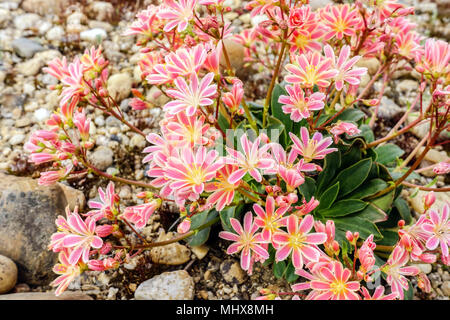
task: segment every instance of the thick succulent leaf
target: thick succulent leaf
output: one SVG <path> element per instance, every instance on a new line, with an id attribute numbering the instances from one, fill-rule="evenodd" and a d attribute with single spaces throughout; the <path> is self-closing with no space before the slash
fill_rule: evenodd
<path id="1" fill-rule="evenodd" d="M 334 184 L 339 181 L 340 185 L 339 197 L 342 197 L 350 193 L 363 184 L 367 177 L 372 165 L 372 161 L 369 157 L 368 159 L 364 159 L 345 169 L 340 172 L 331 184 Z"/>
<path id="2" fill-rule="evenodd" d="M 316 192 L 316 185 L 315 180 L 309 177 L 305 177 L 305 182 L 301 185 L 299 187 L 300 192 L 304 197 L 306 201 L 309 201 Z"/>
<path id="3" fill-rule="evenodd" d="M 394 144 L 388 143 L 390 144 L 385 144 L 376 148 L 375 151 L 378 155 L 378 162 L 385 165 L 388 165 L 394 162 L 395 162 L 395 160 L 403 155 L 405 151 L 401 149 L 401 148 Z"/>
<path id="4" fill-rule="evenodd" d="M 398 211 L 402 219 L 406 221 L 405 222 L 408 226 L 412 221 L 411 212 L 407 202 L 403 198 L 399 197 L 396 197 L 398 198 L 394 201 L 394 205 L 395 207 Z"/>
<path id="5" fill-rule="evenodd" d="M 367 206 L 366 202 L 356 199 L 348 199 L 335 202 L 331 208 L 326 209 L 318 210 L 318 212 L 321 216 L 330 218 L 346 216 L 353 213 L 363 210 Z"/>
<path id="6" fill-rule="evenodd" d="M 286 269 L 286 265 L 285 261 L 281 261 L 273 264 L 273 270 L 274 274 L 277 279 L 281 279 L 283 277 L 285 269 Z"/>
<path id="7" fill-rule="evenodd" d="M 320 173 L 317 180 L 317 194 L 320 195 L 329 185 L 329 184 L 335 176 L 337 171 L 341 164 L 341 153 L 338 151 L 329 154 L 325 157 L 323 169 Z"/>
<path id="8" fill-rule="evenodd" d="M 365 219 L 357 217 L 340 217 L 333 219 L 335 223 L 336 228 L 344 232 L 348 231 L 355 232 L 359 232 L 361 239 L 365 239 L 372 234 L 374 235 L 374 240 L 377 241 L 382 239 L 383 237 L 379 230 L 375 224 Z"/>
<path id="9" fill-rule="evenodd" d="M 271 106 L 272 116 L 276 118 L 282 122 L 287 132 L 292 132 L 293 125 L 293 121 L 290 119 L 290 115 L 289 114 L 285 114 L 282 109 L 282 104 L 278 102 L 280 96 L 283 95 L 288 95 L 285 89 L 279 84 L 277 84 L 274 88 L 272 93 L 271 102 Z"/>
<path id="10" fill-rule="evenodd" d="M 339 182 L 338 182 L 326 190 L 324 192 L 320 197 L 319 199 L 320 203 L 316 210 L 320 210 L 327 209 L 333 204 L 337 197 L 339 190 Z"/>
<path id="11" fill-rule="evenodd" d="M 357 199 L 363 199 L 373 195 L 389 186 L 388 185 L 387 183 L 381 179 L 373 179 L 366 182 L 346 197 L 346 198 Z"/>
<path id="12" fill-rule="evenodd" d="M 337 116 L 333 122 L 336 122 L 340 120 L 342 121 L 349 122 L 349 121 L 356 122 L 364 118 L 365 114 L 361 110 L 354 108 L 349 108 L 345 110 L 338 116 Z"/>
<path id="13" fill-rule="evenodd" d="M 392 191 L 386 194 L 371 201 L 372 204 L 377 207 L 384 211 L 387 211 L 392 208 L 392 204 L 394 200 L 395 190 L 392 190 Z"/>
<path id="14" fill-rule="evenodd" d="M 204 243 L 208 240 L 211 229 L 211 227 L 210 227 L 203 229 L 198 232 L 192 236 L 185 239 L 190 246 L 198 246 Z M 191 226 L 191 230 L 195 229 L 204 224 L 214 219 L 218 216 L 218 212 L 214 210 L 208 211 L 210 212 L 205 211 L 207 214 L 205 218 L 200 217 L 195 220 L 194 222 L 194 216 L 195 218 L 198 214 L 194 215 L 192 219 Z M 202 220 L 204 221 L 200 223 L 201 219 Z M 204 212 L 201 213 L 204 214 Z"/>
<path id="15" fill-rule="evenodd" d="M 384 211 L 377 207 L 372 204 L 369 203 L 369 204 L 365 209 L 360 212 L 354 214 L 351 216 L 359 216 L 357 217 L 363 218 L 374 223 L 382 222 L 387 220 L 388 219 L 388 215 Z"/>
<path id="16" fill-rule="evenodd" d="M 228 207 L 219 212 L 220 217 L 222 226 L 225 231 L 234 232 L 232 227 L 230 223 L 230 218 L 234 218 L 238 219 L 244 208 L 244 204 L 240 204 L 242 205 Z"/>
<path id="17" fill-rule="evenodd" d="M 383 229 L 379 231 L 382 233 L 383 237 L 383 239 L 379 241 L 377 241 L 377 245 L 389 246 L 393 246 L 396 245 L 399 239 L 398 232 L 391 230 L 390 230 Z"/>

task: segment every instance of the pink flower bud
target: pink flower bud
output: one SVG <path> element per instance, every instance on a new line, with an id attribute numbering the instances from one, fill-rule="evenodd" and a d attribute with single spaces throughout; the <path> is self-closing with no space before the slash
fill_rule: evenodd
<path id="1" fill-rule="evenodd" d="M 434 203 L 436 199 L 435 193 L 432 190 L 431 192 L 427 194 L 424 198 L 424 205 L 425 211 L 429 209 Z"/>
<path id="2" fill-rule="evenodd" d="M 100 225 L 102 226 L 97 226 L 96 231 L 97 235 L 103 238 L 109 236 L 114 230 L 115 229 L 113 225 Z"/>
<path id="3" fill-rule="evenodd" d="M 105 242 L 100 250 L 99 249 L 100 254 L 105 255 L 109 253 L 111 251 L 112 247 L 111 243 L 107 242 L 106 243 Z"/>
<path id="4" fill-rule="evenodd" d="M 183 234 L 189 231 L 191 225 L 191 221 L 190 218 L 186 218 L 178 225 L 177 230 L 178 233 Z"/>
<path id="5" fill-rule="evenodd" d="M 347 231 L 346 234 L 346 238 L 349 242 L 353 242 L 353 235 L 351 231 Z"/>

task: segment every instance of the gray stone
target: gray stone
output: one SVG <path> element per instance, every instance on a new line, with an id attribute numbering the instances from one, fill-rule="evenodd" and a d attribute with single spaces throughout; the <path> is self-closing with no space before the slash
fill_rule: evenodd
<path id="1" fill-rule="evenodd" d="M 89 155 L 89 159 L 96 168 L 100 170 L 105 170 L 110 166 L 112 165 L 113 161 L 113 152 L 110 148 L 103 146 L 99 146 L 101 147 L 96 148 L 96 150 L 90 154 Z"/>
<path id="2" fill-rule="evenodd" d="M 450 297 L 450 281 L 444 281 L 441 287 L 441 289 L 444 295 L 448 297 Z"/>
<path id="3" fill-rule="evenodd" d="M 12 43 L 12 47 L 16 53 L 20 56 L 24 58 L 29 58 L 33 57 L 36 52 L 40 52 L 46 49 L 39 43 L 33 40 L 32 40 L 25 38 L 17 38 L 19 39 L 15 39 Z"/>
<path id="4" fill-rule="evenodd" d="M 81 292 L 75 292 L 65 291 L 60 296 L 56 296 L 53 292 L 31 292 L 17 293 L 2 295 L 0 295 L 0 300 L 58 300 L 93 300 L 93 298 Z"/>
<path id="5" fill-rule="evenodd" d="M 64 211 L 67 205 L 73 209 L 74 205 L 84 206 L 84 197 L 80 191 L 58 184 L 51 186 L 39 186 L 36 179 L 12 176 L 0 173 L 0 254 L 7 256 L 17 264 L 20 281 L 30 284 L 47 285 L 55 276 L 51 269 L 57 260 L 57 255 L 47 249 L 52 233 L 56 232 L 55 220 L 58 215 L 65 215 Z"/>
<path id="6" fill-rule="evenodd" d="M 192 300 L 194 297 L 194 282 L 191 276 L 184 270 L 177 270 L 179 271 L 165 272 L 141 283 L 136 290 L 135 295 L 135 300 Z"/>
<path id="7" fill-rule="evenodd" d="M 403 111 L 403 109 L 398 106 L 394 101 L 390 99 L 385 96 L 384 95 L 381 99 L 378 112 L 378 117 L 381 118 L 386 119 L 390 119 L 392 118 L 399 113 Z"/>
<path id="8" fill-rule="evenodd" d="M 10 259 L 2 255 L 0 255 L 0 294 L 5 293 L 6 293 L 12 289 L 13 289 L 17 281 L 18 270 L 14 262 Z"/>

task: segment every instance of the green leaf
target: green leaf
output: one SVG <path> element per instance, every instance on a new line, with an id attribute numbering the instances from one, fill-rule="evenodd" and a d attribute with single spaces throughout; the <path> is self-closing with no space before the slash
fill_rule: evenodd
<path id="1" fill-rule="evenodd" d="M 333 179 L 337 171 L 341 164 L 341 154 L 338 150 L 337 152 L 333 152 L 327 155 L 324 160 L 324 166 L 322 171 L 319 175 L 317 181 L 317 195 L 321 194 L 323 190 L 329 186 L 329 182 Z"/>
<path id="2" fill-rule="evenodd" d="M 309 177 L 305 177 L 305 182 L 301 185 L 299 187 L 300 192 L 304 197 L 306 201 L 309 201 L 315 193 L 316 191 L 316 187 L 315 180 Z"/>
<path id="3" fill-rule="evenodd" d="M 395 192 L 395 190 L 390 191 L 392 192 L 387 193 L 387 194 L 377 198 L 374 200 L 370 203 L 377 207 L 384 211 L 389 211 L 387 210 L 391 209 L 394 198 Z"/>
<path id="4" fill-rule="evenodd" d="M 367 203 L 363 201 L 355 199 L 348 199 L 335 202 L 332 207 L 327 209 L 318 210 L 319 214 L 324 217 L 328 217 L 332 218 L 345 216 L 362 210 L 367 206 Z"/>
<path id="5" fill-rule="evenodd" d="M 239 219 L 239 216 L 242 212 L 244 207 L 243 203 L 242 205 L 229 207 L 224 209 L 219 213 L 222 225 L 222 226 L 225 231 L 234 232 L 230 222 L 230 218 L 234 218 Z"/>
<path id="6" fill-rule="evenodd" d="M 340 217 L 333 219 L 335 223 L 336 228 L 341 230 L 344 232 L 348 231 L 355 232 L 359 232 L 361 239 L 365 239 L 371 235 L 369 234 L 374 234 L 374 240 L 377 241 L 382 239 L 382 235 L 379 230 L 375 224 L 365 219 L 357 217 Z"/>
<path id="7" fill-rule="evenodd" d="M 398 234 L 398 232 L 390 230 L 380 230 L 384 238 L 377 242 L 378 245 L 391 246 L 392 246 L 396 245 L 399 239 Z"/>
<path id="8" fill-rule="evenodd" d="M 404 290 L 404 300 L 413 300 L 414 292 L 414 290 L 412 285 L 410 281 L 408 281 L 408 290 Z"/>
<path id="9" fill-rule="evenodd" d="M 227 121 L 225 117 L 221 114 L 223 113 L 219 113 L 218 122 L 218 123 L 220 127 L 224 132 L 228 129 L 229 129 L 229 121 Z"/>
<path id="10" fill-rule="evenodd" d="M 381 179 L 376 178 L 366 182 L 357 189 L 347 196 L 347 198 L 358 199 L 363 199 L 367 197 L 371 196 L 384 189 L 389 186 L 386 182 Z"/>
<path id="11" fill-rule="evenodd" d="M 373 132 L 369 125 L 364 124 L 359 127 L 359 128 L 361 131 L 360 135 L 365 139 L 366 143 L 370 143 L 374 141 L 375 139 L 374 133 Z"/>
<path id="12" fill-rule="evenodd" d="M 388 215 L 382 210 L 376 207 L 371 204 L 369 204 L 364 210 L 355 214 L 355 216 L 357 216 L 361 218 L 363 218 L 374 223 L 382 222 L 387 220 L 388 219 Z"/>
<path id="13" fill-rule="evenodd" d="M 401 148 L 394 144 L 389 143 L 378 147 L 374 150 L 378 155 L 378 159 L 377 161 L 382 164 L 387 165 L 393 162 L 398 158 L 403 155 L 405 151 L 401 149 Z"/>
<path id="14" fill-rule="evenodd" d="M 340 172 L 337 177 L 333 180 L 332 185 L 338 181 L 340 182 L 340 187 L 339 196 L 341 197 L 347 195 L 361 185 L 366 179 L 369 173 L 370 169 L 372 165 L 372 161 L 369 157 L 368 159 L 364 159 L 345 169 Z"/>
<path id="15" fill-rule="evenodd" d="M 218 212 L 214 210 L 210 210 L 212 211 L 205 211 L 201 213 L 197 214 L 192 217 L 191 226 L 191 230 L 194 230 L 204 224 L 214 219 L 218 216 Z M 208 240 L 211 229 L 211 227 L 210 227 L 203 229 L 198 232 L 192 236 L 185 239 L 190 246 L 198 246 L 204 243 Z M 194 218 L 199 215 L 201 216 L 194 221 Z M 202 216 L 202 215 L 206 213 L 206 217 L 202 217 Z M 203 220 L 202 224 L 200 221 Z"/>
<path id="16" fill-rule="evenodd" d="M 281 279 L 283 276 L 284 272 L 286 268 L 286 264 L 285 261 L 282 261 L 274 263 L 273 267 L 273 271 L 275 276 L 277 279 Z"/>
<path id="17" fill-rule="evenodd" d="M 338 182 L 329 188 L 320 196 L 319 201 L 320 203 L 316 210 L 328 209 L 333 203 L 336 199 L 339 191 L 339 182 Z"/>
<path id="18" fill-rule="evenodd" d="M 278 119 L 272 116 L 268 116 L 268 118 L 267 125 L 265 129 L 268 136 L 272 142 L 276 142 L 278 138 L 280 143 L 280 144 L 284 146 L 285 148 L 288 137 L 287 139 L 287 132 L 283 123 Z M 261 134 L 261 129 L 260 132 Z"/>
<path id="19" fill-rule="evenodd" d="M 411 212 L 407 202 L 403 198 L 399 197 L 396 197 L 398 198 L 394 201 L 394 205 L 397 209 L 402 219 L 406 221 L 405 222 L 408 226 L 412 221 Z"/>
<path id="20" fill-rule="evenodd" d="M 284 273 L 285 278 L 288 283 L 291 283 L 297 280 L 299 276 L 295 273 L 295 268 L 292 263 L 292 261 L 290 261 L 285 270 Z"/>
<path id="21" fill-rule="evenodd" d="M 358 109 L 354 108 L 349 108 L 345 110 L 338 116 L 337 116 L 333 122 L 339 121 L 339 120 L 347 122 L 351 121 L 353 122 L 357 122 L 365 117 L 365 113 Z"/>
<path id="22" fill-rule="evenodd" d="M 292 132 L 293 125 L 293 121 L 290 119 L 290 115 L 289 114 L 285 114 L 282 109 L 282 104 L 278 102 L 280 96 L 283 95 L 288 95 L 285 89 L 279 84 L 277 84 L 274 88 L 272 94 L 271 101 L 271 105 L 272 115 L 283 123 L 285 128 L 287 132 Z"/>

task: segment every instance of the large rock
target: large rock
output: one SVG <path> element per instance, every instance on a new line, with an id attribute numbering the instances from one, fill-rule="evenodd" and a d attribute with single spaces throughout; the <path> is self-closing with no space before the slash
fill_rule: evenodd
<path id="1" fill-rule="evenodd" d="M 14 262 L 10 259 L 4 256 L 0 255 L 0 294 L 8 292 L 12 289 L 13 289 L 17 281 L 17 277 L 18 271 L 16 266 Z"/>
<path id="2" fill-rule="evenodd" d="M 242 269 L 240 266 L 239 262 L 233 259 L 228 259 L 221 263 L 220 268 L 220 270 L 225 281 L 231 284 L 241 284 L 246 280 L 247 276 L 247 275 Z"/>
<path id="3" fill-rule="evenodd" d="M 424 213 L 424 204 L 423 200 L 424 198 L 429 192 L 421 190 L 419 190 L 414 198 L 408 197 L 408 199 L 412 207 L 417 213 L 422 214 Z M 435 192 L 436 200 L 432 206 L 431 206 L 430 210 L 436 210 L 438 211 L 443 210 L 442 209 L 445 204 L 450 202 L 450 194 L 447 192 Z"/>
<path id="4" fill-rule="evenodd" d="M 194 296 L 194 282 L 191 276 L 184 270 L 177 270 L 179 271 L 165 272 L 141 283 L 136 290 L 135 295 L 135 300 L 192 300 Z"/>
<path id="5" fill-rule="evenodd" d="M 152 260 L 154 263 L 170 265 L 180 265 L 185 263 L 190 260 L 190 250 L 185 246 L 177 242 L 170 244 L 165 246 L 155 247 L 151 249 L 150 253 Z M 158 242 L 172 239 L 173 237 L 171 233 L 166 234 L 162 233 L 157 240 Z"/>
<path id="6" fill-rule="evenodd" d="M 127 73 L 119 73 L 111 76 L 108 80 L 108 90 L 111 96 L 118 101 L 120 101 L 128 97 L 130 94 L 132 86 L 132 80 L 131 76 Z"/>
<path id="7" fill-rule="evenodd" d="M 19 279 L 23 282 L 36 285 L 47 284 L 54 276 L 52 268 L 57 259 L 57 255 L 47 249 L 52 233 L 56 232 L 55 220 L 58 215 L 65 215 L 64 211 L 67 205 L 72 209 L 77 205 L 83 208 L 85 201 L 84 196 L 80 191 L 58 184 L 51 186 L 39 186 L 36 180 L 29 178 L 12 176 L 0 173 L 0 254 L 7 256 L 16 262 L 19 270 Z"/>
<path id="8" fill-rule="evenodd" d="M 33 57 L 36 52 L 40 52 L 46 49 L 39 43 L 33 40 L 32 40 L 25 38 L 17 38 L 19 39 L 15 39 L 12 43 L 12 46 L 15 52 L 20 56 L 24 58 L 29 58 Z"/>
<path id="9" fill-rule="evenodd" d="M 56 296 L 53 292 L 34 292 L 16 293 L 10 294 L 0 295 L 0 300 L 58 300 L 93 300 L 93 298 L 87 295 L 80 292 L 75 292 L 65 291 L 60 296 Z"/>

